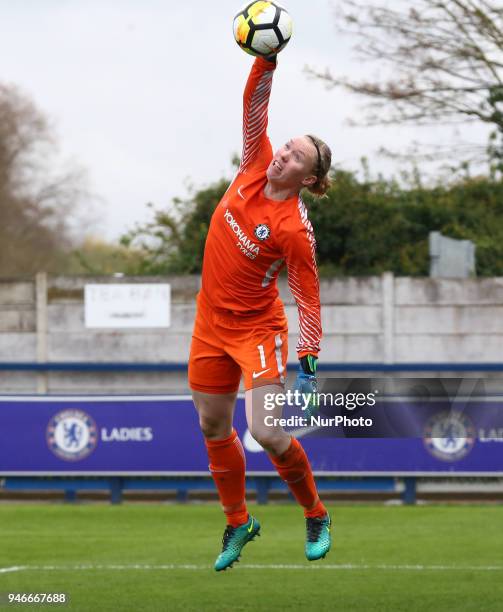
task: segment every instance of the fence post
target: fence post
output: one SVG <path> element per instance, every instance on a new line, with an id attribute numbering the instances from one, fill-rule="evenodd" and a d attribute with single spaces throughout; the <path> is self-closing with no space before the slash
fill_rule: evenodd
<path id="1" fill-rule="evenodd" d="M 381 277 L 382 289 L 382 309 L 383 331 L 383 359 L 384 363 L 390 364 L 394 363 L 394 309 L 395 305 L 394 286 L 394 276 L 392 272 L 384 272 Z"/>
<path id="2" fill-rule="evenodd" d="M 47 353 L 48 355 L 47 344 L 48 320 L 47 315 L 47 275 L 44 271 L 36 274 L 35 284 L 36 296 L 36 329 L 37 339 L 36 343 L 37 351 L 37 363 L 47 363 Z M 37 375 L 37 393 L 42 394 L 46 394 L 48 390 L 48 372 L 39 372 Z"/>
<path id="3" fill-rule="evenodd" d="M 112 477 L 109 479 L 110 495 L 110 500 L 112 504 L 120 504 L 122 500 L 123 479 L 119 477 Z"/>
<path id="4" fill-rule="evenodd" d="M 257 495 L 257 504 L 268 504 L 268 499 L 270 484 L 271 480 L 267 477 L 262 476 L 256 476 L 255 479 Z"/>
<path id="5" fill-rule="evenodd" d="M 404 477 L 404 489 L 402 495 L 402 499 L 405 505 L 412 505 L 416 503 L 416 477 Z"/>

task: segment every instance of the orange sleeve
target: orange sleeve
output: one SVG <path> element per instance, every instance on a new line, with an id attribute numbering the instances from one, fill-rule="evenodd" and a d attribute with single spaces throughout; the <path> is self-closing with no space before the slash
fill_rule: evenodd
<path id="1" fill-rule="evenodd" d="M 284 254 L 287 268 L 289 286 L 298 308 L 299 324 L 299 340 L 296 347 L 299 359 L 308 353 L 318 356 L 322 334 L 319 281 L 318 273 L 315 255 L 316 245 L 312 226 L 307 217 L 307 212 L 303 202 L 299 201 L 300 222 L 292 229 L 280 233 L 280 245 Z"/>
<path id="2" fill-rule="evenodd" d="M 257 56 L 252 66 L 245 89 L 243 99 L 243 148 L 239 173 L 249 171 L 253 165 L 255 170 L 262 168 L 266 169 L 272 158 L 272 148 L 267 134 L 268 116 L 268 107 L 272 84 L 273 74 L 277 64 Z"/>

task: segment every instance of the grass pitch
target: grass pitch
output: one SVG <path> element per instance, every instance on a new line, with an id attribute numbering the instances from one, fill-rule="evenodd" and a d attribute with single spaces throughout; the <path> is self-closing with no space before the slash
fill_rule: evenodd
<path id="1" fill-rule="evenodd" d="M 427 506 L 405 507 L 364 506 L 330 506 L 335 528 L 336 546 L 323 561 L 308 563 L 303 556 L 304 524 L 301 510 L 292 504 L 250 507 L 262 524 L 262 537 L 245 547 L 240 563 L 231 570 L 217 574 L 211 567 L 219 550 L 224 521 L 217 505 L 126 504 L 119 506 L 96 504 L 61 505 L 37 504 L 0 504 L 0 590 L 4 603 L 6 592 L 44 593 L 67 592 L 71 603 L 56 609 L 86 611 L 248 611 L 387 611 L 503 611 L 503 506 Z M 1 609 L 25 609 L 35 607 L 27 604 L 2 605 Z"/>

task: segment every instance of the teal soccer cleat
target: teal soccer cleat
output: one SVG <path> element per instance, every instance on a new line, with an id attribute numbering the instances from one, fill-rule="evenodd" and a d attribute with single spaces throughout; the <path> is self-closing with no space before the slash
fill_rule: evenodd
<path id="1" fill-rule="evenodd" d="M 327 513 L 324 517 L 316 518 L 306 518 L 306 538 L 305 551 L 306 557 L 310 562 L 324 557 L 331 548 L 331 537 L 330 533 L 331 525 L 331 521 L 330 517 Z"/>
<path id="2" fill-rule="evenodd" d="M 214 567 L 216 571 L 226 570 L 228 567 L 232 567 L 233 563 L 238 561 L 244 546 L 250 541 L 260 534 L 260 524 L 253 516 L 249 515 L 248 521 L 244 524 L 238 527 L 234 527 L 227 525 L 223 536 L 222 545 L 223 543 L 222 551 L 216 560 Z"/>

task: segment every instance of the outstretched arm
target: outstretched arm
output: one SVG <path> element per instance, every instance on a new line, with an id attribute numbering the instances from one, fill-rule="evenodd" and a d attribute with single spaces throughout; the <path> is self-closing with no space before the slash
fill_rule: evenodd
<path id="1" fill-rule="evenodd" d="M 288 283 L 298 308 L 299 322 L 299 340 L 296 348 L 299 359 L 309 354 L 317 358 L 320 347 L 322 332 L 320 306 L 319 281 L 315 255 L 316 244 L 312 227 L 307 217 L 307 212 L 304 203 L 299 199 L 299 211 L 301 223 L 294 232 L 285 231 L 280 237 L 287 267 L 288 277 Z"/>
<path id="2" fill-rule="evenodd" d="M 276 67 L 276 59 L 267 60 L 258 56 L 254 62 L 245 88 L 243 100 L 243 147 L 239 172 L 245 172 L 250 170 L 252 166 L 267 167 L 272 157 L 272 148 L 267 134 L 268 114 L 268 107 L 272 83 L 273 74 Z"/>

